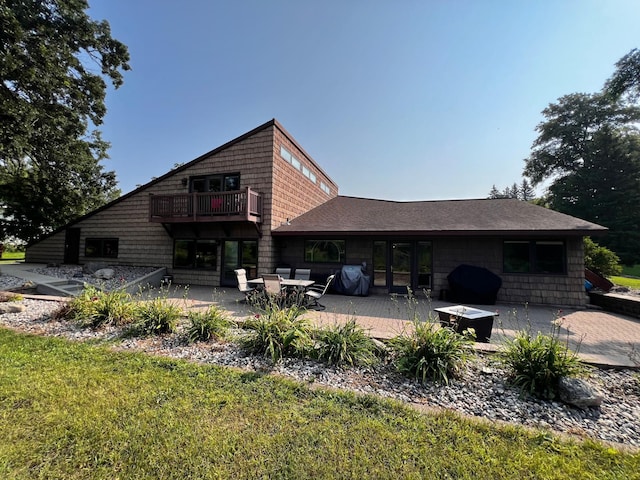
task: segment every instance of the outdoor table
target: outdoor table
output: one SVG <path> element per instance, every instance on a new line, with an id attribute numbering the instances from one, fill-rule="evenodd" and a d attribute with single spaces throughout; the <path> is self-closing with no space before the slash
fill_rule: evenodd
<path id="1" fill-rule="evenodd" d="M 287 287 L 292 287 L 305 289 L 310 286 L 314 284 L 315 282 L 311 280 L 291 279 L 281 279 L 280 282 L 282 286 Z M 263 285 L 265 281 L 261 278 L 257 278 L 255 279 L 247 280 L 247 284 L 259 285 Z"/>
<path id="2" fill-rule="evenodd" d="M 462 305 L 457 305 L 433 309 L 439 314 L 439 319 L 442 326 L 451 327 L 458 333 L 462 333 L 465 329 L 474 328 L 476 335 L 476 342 L 488 343 L 491 335 L 494 317 L 498 315 L 498 312 L 487 311 Z"/>

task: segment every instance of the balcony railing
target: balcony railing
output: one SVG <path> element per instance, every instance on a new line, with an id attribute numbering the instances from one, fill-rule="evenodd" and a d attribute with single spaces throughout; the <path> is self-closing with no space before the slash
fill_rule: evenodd
<path id="1" fill-rule="evenodd" d="M 150 221 L 166 223 L 195 222 L 247 221 L 257 223 L 261 223 L 262 211 L 262 195 L 248 188 L 241 191 L 196 193 L 165 195 L 150 195 Z"/>

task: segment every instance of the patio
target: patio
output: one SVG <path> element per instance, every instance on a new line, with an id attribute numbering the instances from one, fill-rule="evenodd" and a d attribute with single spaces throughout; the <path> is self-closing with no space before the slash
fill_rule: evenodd
<path id="1" fill-rule="evenodd" d="M 533 332 L 551 333 L 555 321 L 560 322 L 560 335 L 574 350 L 579 345 L 580 356 L 583 360 L 596 365 L 612 367 L 640 368 L 640 321 L 626 316 L 592 309 L 578 310 L 564 309 L 545 306 L 532 306 L 499 304 L 494 306 L 472 305 L 468 306 L 488 310 L 494 310 L 500 314 L 495 319 L 490 344 L 475 344 L 481 350 L 495 351 L 506 338 L 513 338 L 517 331 L 529 328 Z M 328 325 L 345 322 L 355 315 L 359 325 L 368 330 L 373 337 L 380 339 L 388 339 L 412 328 L 411 311 L 421 320 L 433 319 L 437 323 L 438 315 L 433 309 L 452 305 L 448 302 L 433 300 L 420 296 L 410 303 L 405 296 L 377 295 L 363 297 L 328 294 L 322 298 L 326 309 L 322 311 L 309 310 L 306 316 L 319 325 Z M 253 313 L 250 308 L 243 300 L 244 296 L 235 289 L 213 289 L 209 287 L 190 286 L 185 303 L 188 308 L 205 308 L 214 303 L 227 310 L 233 320 L 242 320 Z M 185 288 L 177 286 L 171 289 L 170 298 L 184 298 Z"/>

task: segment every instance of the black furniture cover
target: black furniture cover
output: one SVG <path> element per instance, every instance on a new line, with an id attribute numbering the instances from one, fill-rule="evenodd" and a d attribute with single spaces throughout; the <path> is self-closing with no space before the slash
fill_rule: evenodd
<path id="1" fill-rule="evenodd" d="M 341 293 L 345 295 L 353 295 L 366 296 L 369 294 L 370 278 L 363 269 L 363 265 L 344 265 L 336 275 L 333 286 L 333 288 L 337 293 Z"/>
<path id="2" fill-rule="evenodd" d="M 450 289 L 450 300 L 454 302 L 462 303 L 492 305 L 496 303 L 497 294 L 502 284 L 502 279 L 492 272 L 484 268 L 475 266 L 462 264 L 455 268 L 447 277 Z"/>

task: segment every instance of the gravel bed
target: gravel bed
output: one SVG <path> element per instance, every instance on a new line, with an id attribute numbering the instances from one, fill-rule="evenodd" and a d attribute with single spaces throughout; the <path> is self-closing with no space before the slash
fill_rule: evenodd
<path id="1" fill-rule="evenodd" d="M 122 266 L 117 265 L 113 266 L 108 266 L 107 268 L 114 270 L 114 277 L 108 280 L 95 278 L 92 274 L 83 273 L 82 266 L 76 266 L 62 265 L 62 266 L 35 268 L 29 271 L 43 275 L 59 278 L 71 279 L 98 286 L 106 290 L 114 290 L 158 269 L 155 267 L 144 267 Z"/>
<path id="2" fill-rule="evenodd" d="M 59 302 L 26 299 L 22 302 L 26 307 L 25 312 L 0 315 L 0 325 L 20 331 L 62 337 L 79 341 L 91 339 L 116 340 L 114 349 L 137 351 L 212 364 L 229 366 L 251 371 L 265 371 L 283 375 L 311 384 L 371 394 L 399 400 L 410 404 L 449 409 L 467 415 L 541 428 L 640 448 L 640 382 L 637 372 L 630 370 L 593 370 L 589 380 L 606 395 L 601 407 L 582 410 L 561 403 L 521 397 L 520 393 L 505 382 L 505 373 L 491 356 L 480 355 L 469 366 L 463 376 L 446 386 L 430 384 L 422 385 L 398 375 L 389 364 L 370 368 L 339 369 L 311 361 L 287 359 L 274 367 L 263 357 L 248 355 L 233 343 L 210 342 L 188 345 L 182 332 L 186 322 L 182 323 L 177 334 L 147 338 L 120 338 L 121 331 L 113 326 L 99 330 L 81 329 L 69 322 L 52 319 L 53 313 L 62 306 Z"/>

